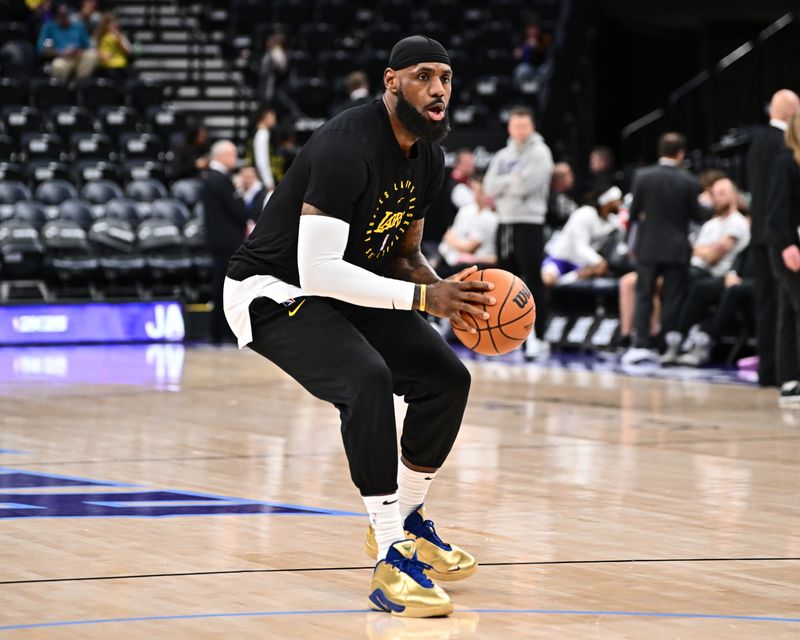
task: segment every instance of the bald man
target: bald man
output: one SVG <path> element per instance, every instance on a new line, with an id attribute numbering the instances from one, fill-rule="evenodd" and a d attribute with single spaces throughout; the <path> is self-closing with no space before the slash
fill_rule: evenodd
<path id="1" fill-rule="evenodd" d="M 747 176 L 752 198 L 751 204 L 752 230 L 751 250 L 755 284 L 755 313 L 759 361 L 759 385 L 764 386 L 776 386 L 777 380 L 775 334 L 776 336 L 777 296 L 776 281 L 770 265 L 766 220 L 767 216 L 767 199 L 770 177 L 774 174 L 773 163 L 785 146 L 784 137 L 789 118 L 800 109 L 800 99 L 793 91 L 782 89 L 775 93 L 771 99 L 769 111 L 770 120 L 769 125 L 753 142 L 747 155 Z"/>
<path id="2" fill-rule="evenodd" d="M 225 318 L 223 308 L 223 287 L 229 259 L 242 243 L 245 238 L 250 219 L 243 200 L 237 193 L 230 175 L 238 160 L 237 147 L 229 140 L 220 140 L 211 147 L 209 169 L 204 181 L 202 200 L 204 208 L 205 224 L 207 245 L 213 257 L 212 284 L 212 295 L 213 307 L 210 320 L 209 333 L 210 343 L 219 345 L 225 342 L 234 342 L 234 337 Z"/>

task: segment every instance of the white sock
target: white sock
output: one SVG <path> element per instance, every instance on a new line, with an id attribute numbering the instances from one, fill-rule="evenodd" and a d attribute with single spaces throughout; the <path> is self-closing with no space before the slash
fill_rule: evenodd
<path id="1" fill-rule="evenodd" d="M 406 538 L 400 514 L 397 492 L 389 495 L 377 496 L 362 496 L 367 511 L 373 528 L 378 546 L 378 552 L 377 561 L 385 559 L 388 549 L 394 543 Z"/>
<path id="2" fill-rule="evenodd" d="M 409 469 L 401 460 L 398 465 L 398 490 L 400 513 L 401 518 L 403 522 L 412 513 L 424 502 L 429 488 L 433 480 L 436 476 L 436 472 L 419 472 Z"/>

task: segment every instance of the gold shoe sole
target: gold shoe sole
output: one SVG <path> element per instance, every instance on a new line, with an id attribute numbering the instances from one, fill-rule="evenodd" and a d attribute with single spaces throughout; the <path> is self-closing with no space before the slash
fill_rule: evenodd
<path id="1" fill-rule="evenodd" d="M 460 570 L 443 573 L 438 572 L 432 569 L 424 571 L 426 575 L 435 582 L 453 582 L 466 579 L 474 575 L 477 570 L 478 566 L 476 563 L 475 565 L 467 569 Z"/>

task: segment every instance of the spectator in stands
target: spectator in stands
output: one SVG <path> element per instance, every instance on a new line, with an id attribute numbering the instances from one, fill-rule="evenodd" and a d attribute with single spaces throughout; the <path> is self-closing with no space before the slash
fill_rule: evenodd
<path id="1" fill-rule="evenodd" d="M 347 109 L 369 103 L 373 99 L 369 91 L 369 86 L 366 74 L 362 71 L 352 71 L 347 77 L 345 83 L 349 98 L 345 101 L 334 105 L 331 109 L 330 113 L 331 117 L 337 115 Z"/>
<path id="2" fill-rule="evenodd" d="M 102 17 L 98 9 L 98 4 L 97 0 L 83 0 L 79 11 L 76 17 L 83 23 L 89 33 L 94 32 L 98 27 L 101 21 Z M 96 40 L 94 44 L 99 45 L 99 41 Z"/>
<path id="3" fill-rule="evenodd" d="M 572 214 L 563 229 L 554 236 L 547 247 L 548 257 L 542 262 L 541 275 L 543 283 L 549 287 L 574 281 L 604 276 L 608 273 L 608 262 L 599 252 L 611 234 L 620 229 L 616 215 L 622 203 L 623 194 L 619 188 L 614 186 L 601 193 L 594 200 L 593 205 L 582 206 Z"/>
<path id="4" fill-rule="evenodd" d="M 274 136 L 275 140 L 272 159 L 271 159 L 274 177 L 277 183 L 281 181 L 288 171 L 300 151 L 296 139 L 296 133 L 293 124 L 287 120 L 277 125 L 274 130 Z"/>
<path id="5" fill-rule="evenodd" d="M 561 229 L 566 223 L 570 216 L 579 206 L 574 197 L 575 177 L 571 166 L 565 161 L 554 164 L 548 206 L 547 223 L 551 230 Z"/>
<path id="6" fill-rule="evenodd" d="M 132 51 L 132 45 L 126 36 L 120 31 L 118 21 L 112 13 L 106 12 L 102 17 L 94 34 L 95 43 L 97 47 L 99 68 L 107 74 L 118 78 L 124 76 L 128 65 L 130 55 Z"/>
<path id="7" fill-rule="evenodd" d="M 738 256 L 732 268 L 724 277 L 723 286 L 716 310 L 713 316 L 691 327 L 682 347 L 683 353 L 678 359 L 678 364 L 686 366 L 699 367 L 709 362 L 712 347 L 727 332 L 733 331 L 735 326 L 741 323 L 742 317 L 748 325 L 752 314 L 752 300 L 754 293 L 754 281 L 752 275 L 752 262 L 749 244 Z M 705 305 L 706 311 L 710 310 L 709 300 L 704 297 L 706 292 L 693 287 L 685 305 Z"/>
<path id="8" fill-rule="evenodd" d="M 202 124 L 190 123 L 186 130 L 183 142 L 174 150 L 169 172 L 170 179 L 174 180 L 197 177 L 209 167 L 208 130 Z"/>
<path id="9" fill-rule="evenodd" d="M 471 180 L 470 186 L 475 200 L 459 208 L 452 225 L 446 232 L 438 248 L 444 263 L 437 270 L 440 276 L 448 277 L 471 265 L 478 264 L 480 269 L 496 264 L 496 243 L 497 217 L 492 208 L 492 204 L 483 191 L 482 179 L 476 177 Z"/>
<path id="10" fill-rule="evenodd" d="M 589 158 L 589 178 L 586 184 L 586 191 L 587 195 L 599 193 L 605 191 L 618 182 L 615 176 L 615 158 L 613 153 L 609 147 L 603 146 L 596 146 L 590 151 Z"/>
<path id="11" fill-rule="evenodd" d="M 709 304 L 719 300 L 725 287 L 725 279 L 738 255 L 750 243 L 750 224 L 746 217 L 738 211 L 738 191 L 730 178 L 724 177 L 714 182 L 710 189 L 714 214 L 712 218 L 703 224 L 693 245 L 689 279 L 690 283 L 675 331 L 666 335 L 667 349 L 660 362 L 666 365 L 678 364 L 681 346 L 690 329 L 705 315 Z"/>
<path id="12" fill-rule="evenodd" d="M 800 99 L 794 92 L 783 89 L 772 95 L 769 111 L 769 125 L 751 144 L 746 160 L 748 183 L 751 193 L 752 239 L 752 256 L 755 285 L 754 313 L 756 321 L 757 349 L 759 360 L 758 376 L 760 386 L 775 386 L 777 382 L 776 348 L 775 344 L 777 309 L 777 286 L 775 276 L 771 268 L 767 232 L 767 201 L 771 177 L 775 175 L 773 165 L 781 149 L 785 148 L 784 134 L 789 118 L 800 109 Z"/>
<path id="13" fill-rule="evenodd" d="M 234 180 L 237 191 L 244 202 L 248 217 L 256 222 L 268 198 L 269 192 L 260 181 L 255 168 L 251 166 L 245 166 L 239 172 Z"/>
<path id="14" fill-rule="evenodd" d="M 552 154 L 544 139 L 535 129 L 533 113 L 526 107 L 516 107 L 511 110 L 508 123 L 509 140 L 507 146 L 496 153 L 490 162 L 484 182 L 484 190 L 495 202 L 499 220 L 497 257 L 501 267 L 520 276 L 530 289 L 537 304 L 536 334 L 526 341 L 525 353 L 528 358 L 547 356 L 550 347 L 542 340 L 547 320 L 546 290 L 542 283 L 540 269 L 544 256 L 544 227 L 553 167 Z"/>
<path id="15" fill-rule="evenodd" d="M 220 140 L 211 147 L 209 169 L 204 182 L 202 199 L 208 247 L 213 257 L 212 282 L 212 298 L 213 306 L 210 322 L 210 340 L 212 344 L 235 341 L 226 321 L 223 308 L 223 286 L 229 258 L 242 243 L 254 225 L 253 219 L 249 216 L 243 200 L 237 193 L 229 174 L 238 162 L 236 145 L 227 140 Z"/>
<path id="16" fill-rule="evenodd" d="M 635 179 L 630 216 L 637 228 L 634 244 L 637 277 L 635 302 L 633 347 L 623 355 L 623 364 L 633 364 L 657 359 L 657 353 L 650 349 L 650 324 L 657 279 L 663 276 L 663 287 L 661 317 L 661 329 L 666 334 L 674 332 L 677 326 L 687 284 L 691 249 L 688 239 L 689 222 L 693 219 L 701 221 L 705 215 L 698 199 L 701 189 L 696 179 L 681 168 L 685 156 L 686 138 L 679 133 L 664 133 L 659 140 L 659 160 L 657 165 L 641 170 Z"/>
<path id="17" fill-rule="evenodd" d="M 537 17 L 533 17 L 525 24 L 524 41 L 514 49 L 514 58 L 518 61 L 513 72 L 514 83 L 518 87 L 540 76 L 544 72 L 546 40 L 543 36 L 540 23 Z"/>
<path id="18" fill-rule="evenodd" d="M 767 205 L 767 231 L 772 267 L 778 281 L 777 363 L 778 369 L 778 381 L 781 385 L 779 405 L 786 408 L 800 408 L 800 237 L 797 232 L 800 225 L 800 110 L 788 120 L 785 138 L 787 148 L 781 150 L 772 167 L 774 175 L 770 181 Z"/>
<path id="19" fill-rule="evenodd" d="M 39 54 L 43 57 L 52 61 L 52 74 L 55 78 L 64 83 L 85 79 L 92 75 L 97 64 L 97 52 L 92 48 L 87 29 L 81 21 L 72 19 L 68 5 L 63 2 L 56 4 L 55 19 L 44 24 L 40 33 L 37 48 Z"/>
<path id="20" fill-rule="evenodd" d="M 276 98 L 278 90 L 288 72 L 288 58 L 286 50 L 286 35 L 279 33 L 275 33 L 268 36 L 265 46 L 265 53 L 260 63 L 257 92 L 257 96 L 262 104 L 273 104 Z"/>
<path id="21" fill-rule="evenodd" d="M 256 125 L 256 130 L 253 140 L 253 156 L 260 180 L 267 190 L 271 192 L 275 189 L 277 183 L 273 169 L 274 151 L 270 133 L 277 123 L 277 113 L 273 106 L 269 105 L 261 108 Z"/>
<path id="22" fill-rule="evenodd" d="M 462 147 L 455 152 L 455 163 L 452 170 L 445 180 L 435 199 L 429 208 L 423 229 L 422 248 L 431 263 L 435 267 L 439 258 L 438 247 L 443 238 L 446 231 L 452 224 L 459 209 L 475 201 L 474 191 L 469 184 L 476 171 L 476 163 L 475 156 L 472 150 Z"/>

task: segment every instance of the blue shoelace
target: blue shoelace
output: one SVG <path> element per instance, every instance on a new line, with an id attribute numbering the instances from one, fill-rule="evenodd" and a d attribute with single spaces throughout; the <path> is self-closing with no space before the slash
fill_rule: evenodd
<path id="1" fill-rule="evenodd" d="M 423 538 L 435 544 L 444 550 L 449 551 L 452 549 L 450 545 L 443 542 L 436 532 L 433 521 L 429 520 L 425 520 L 408 530 L 409 532 L 417 537 Z"/>
<path id="2" fill-rule="evenodd" d="M 425 563 L 419 560 L 415 557 L 410 559 L 400 556 L 401 557 L 390 560 L 387 559 L 387 562 L 402 572 L 407 574 L 423 587 L 429 588 L 433 587 L 433 582 L 424 574 L 424 570 L 432 569 L 432 566 Z"/>

